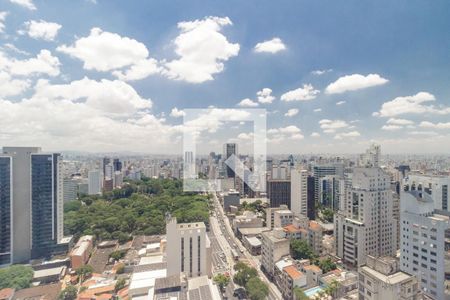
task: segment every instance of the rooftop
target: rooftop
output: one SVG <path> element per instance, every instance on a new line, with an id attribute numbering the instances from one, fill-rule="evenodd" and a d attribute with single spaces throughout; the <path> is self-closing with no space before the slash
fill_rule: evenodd
<path id="1" fill-rule="evenodd" d="M 398 272 L 391 275 L 385 275 L 367 266 L 363 266 L 360 270 L 362 270 L 359 272 L 364 272 L 369 275 L 387 284 L 389 284 L 394 285 L 410 279 L 412 276 L 403 272 Z"/>
<path id="2" fill-rule="evenodd" d="M 283 269 L 291 278 L 295 280 L 296 279 L 300 278 L 304 275 L 293 265 L 289 265 L 291 266 L 284 267 L 284 269 Z"/>

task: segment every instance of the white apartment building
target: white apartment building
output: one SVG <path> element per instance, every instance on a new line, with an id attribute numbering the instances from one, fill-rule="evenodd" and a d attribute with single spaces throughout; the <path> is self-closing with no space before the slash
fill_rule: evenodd
<path id="1" fill-rule="evenodd" d="M 261 258 L 261 265 L 263 268 L 270 276 L 274 276 L 275 267 L 277 262 L 283 257 L 289 255 L 290 251 L 290 243 L 289 239 L 285 238 L 285 232 L 281 229 L 275 229 L 275 230 L 262 233 Z"/>
<path id="2" fill-rule="evenodd" d="M 335 216 L 335 228 L 336 252 L 338 256 L 342 258 L 344 263 L 350 267 L 357 267 L 364 264 L 367 255 L 380 256 L 394 256 L 396 249 L 396 233 L 395 226 L 396 222 L 393 218 L 393 207 L 392 194 L 390 190 L 390 176 L 380 168 L 374 167 L 366 168 L 358 167 L 353 170 L 351 187 L 347 189 L 345 196 L 344 203 L 341 203 L 341 208 Z"/>
<path id="3" fill-rule="evenodd" d="M 291 199 L 290 206 L 292 211 L 296 216 L 301 214 L 305 216 L 307 215 L 307 191 L 308 171 L 299 169 L 291 169 Z"/>
<path id="4" fill-rule="evenodd" d="M 210 242 L 206 232 L 206 227 L 203 222 L 191 223 L 183 223 L 177 224 L 176 218 L 172 218 L 168 220 L 166 227 L 167 241 L 167 276 L 183 273 L 188 277 L 211 276 L 211 251 Z"/>
<path id="5" fill-rule="evenodd" d="M 101 194 L 102 185 L 101 174 L 99 170 L 90 170 L 88 174 L 88 194 L 90 195 L 94 195 Z"/>
<path id="6" fill-rule="evenodd" d="M 294 214 L 291 210 L 287 209 L 283 209 L 285 210 L 279 210 L 274 212 L 274 227 L 277 228 L 282 228 L 288 225 L 293 224 Z"/>
<path id="7" fill-rule="evenodd" d="M 399 270 L 399 262 L 395 258 L 389 257 L 384 257 L 376 258 L 372 256 L 368 256 L 366 260 L 366 265 L 359 268 L 359 299 L 382 300 L 392 299 L 413 300 L 418 300 L 419 298 L 420 291 L 418 282 L 415 276 L 403 272 Z"/>
<path id="8" fill-rule="evenodd" d="M 405 178 L 405 182 L 409 185 L 420 191 L 426 189 L 430 193 L 434 203 L 434 208 L 438 210 L 450 211 L 449 196 L 450 176 L 427 175 L 421 174 L 415 174 L 411 173 Z"/>
<path id="9" fill-rule="evenodd" d="M 423 293 L 434 299 L 450 299 L 450 292 L 447 287 L 448 283 L 445 278 L 449 270 L 446 271 L 450 262 L 447 256 L 446 237 L 446 232 L 450 232 L 450 218 L 448 212 L 438 211 L 434 210 L 434 202 L 431 195 L 427 191 L 417 190 L 417 186 L 409 185 L 405 180 L 405 185 L 401 192 L 401 213 L 400 224 L 401 228 L 400 245 L 401 254 L 400 259 L 400 269 L 405 272 L 416 275 Z"/>

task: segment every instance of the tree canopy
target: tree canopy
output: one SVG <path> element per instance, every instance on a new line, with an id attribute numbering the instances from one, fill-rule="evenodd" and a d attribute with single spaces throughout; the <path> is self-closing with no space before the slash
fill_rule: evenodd
<path id="1" fill-rule="evenodd" d="M 77 299 L 77 289 L 75 286 L 71 285 L 70 285 L 65 288 L 65 289 L 61 291 L 58 297 L 59 300 L 73 300 Z"/>
<path id="2" fill-rule="evenodd" d="M 178 222 L 204 222 L 208 225 L 209 217 L 209 202 L 207 196 L 182 192 L 182 181 L 173 179 L 151 179 L 145 178 L 139 181 L 129 181 L 120 189 L 114 190 L 101 196 L 86 196 L 78 200 L 65 203 L 65 213 L 64 222 L 66 234 L 73 235 L 77 238 L 85 234 L 94 235 L 97 240 L 117 239 L 121 242 L 125 242 L 130 239 L 132 235 L 148 235 L 163 234 L 165 230 L 165 214 L 170 213 L 177 218 Z"/>
<path id="3" fill-rule="evenodd" d="M 28 266 L 22 265 L 13 265 L 8 267 L 0 269 L 0 289 L 7 288 L 21 289 L 28 288 L 32 281 L 34 272 L 32 268 Z"/>
<path id="4" fill-rule="evenodd" d="M 262 282 L 260 278 L 256 277 L 251 277 L 248 281 L 245 287 L 249 297 L 252 300 L 264 300 L 268 296 L 269 290 L 267 285 L 263 282 Z"/>
<path id="5" fill-rule="evenodd" d="M 293 239 L 291 239 L 290 244 L 290 249 L 291 255 L 294 259 L 298 260 L 303 259 L 314 259 L 315 255 L 313 251 L 309 245 L 305 240 Z"/>
<path id="6" fill-rule="evenodd" d="M 304 292 L 300 287 L 296 287 L 295 286 L 294 291 L 295 300 L 308 300 L 310 299 Z"/>
<path id="7" fill-rule="evenodd" d="M 224 274 L 217 274 L 213 279 L 215 283 L 219 286 L 220 290 L 223 291 L 227 285 L 228 285 L 230 281 L 230 277 Z"/>

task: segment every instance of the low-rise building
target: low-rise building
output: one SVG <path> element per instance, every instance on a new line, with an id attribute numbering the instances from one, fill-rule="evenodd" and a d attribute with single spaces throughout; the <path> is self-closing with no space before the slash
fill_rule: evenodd
<path id="1" fill-rule="evenodd" d="M 237 234 L 239 229 L 244 228 L 258 228 L 263 227 L 263 220 L 260 218 L 254 213 L 250 211 L 245 211 L 242 215 L 238 216 L 236 216 L 233 220 L 232 226 L 235 233 L 236 234 Z"/>
<path id="2" fill-rule="evenodd" d="M 294 215 L 293 212 L 287 209 L 283 209 L 285 210 L 278 210 L 274 212 L 274 227 L 277 228 L 281 228 L 291 224 L 293 224 Z"/>
<path id="3" fill-rule="evenodd" d="M 251 254 L 256 256 L 261 254 L 261 244 L 262 246 L 261 240 L 254 236 L 252 237 L 244 237 L 243 240 L 243 244 L 246 248 Z"/>
<path id="4" fill-rule="evenodd" d="M 82 236 L 78 241 L 72 250 L 70 254 L 71 266 L 73 269 L 77 269 L 82 266 L 86 264 L 89 260 L 90 254 L 93 248 L 93 236 L 89 235 L 85 235 L 87 236 Z"/>
<path id="5" fill-rule="evenodd" d="M 419 284 L 416 277 L 399 270 L 399 263 L 395 258 L 385 257 L 376 258 L 369 255 L 366 259 L 366 264 L 359 268 L 359 291 L 360 299 L 368 299 L 377 300 L 396 299 L 413 300 L 418 299 L 420 292 Z"/>
<path id="6" fill-rule="evenodd" d="M 261 258 L 261 265 L 263 269 L 270 277 L 274 276 L 275 267 L 275 263 L 285 256 L 289 255 L 290 251 L 290 244 L 289 239 L 286 238 L 283 229 L 276 229 L 269 232 L 263 232 L 262 235 Z"/>

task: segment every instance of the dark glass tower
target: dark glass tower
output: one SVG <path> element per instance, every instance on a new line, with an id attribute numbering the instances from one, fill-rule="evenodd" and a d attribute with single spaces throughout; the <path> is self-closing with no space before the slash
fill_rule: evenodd
<path id="1" fill-rule="evenodd" d="M 10 157 L 0 157 L 0 265 L 10 264 L 12 259 L 11 255 L 12 251 L 11 249 L 12 231 L 12 217 L 11 219 L 12 211 L 12 180 L 11 176 L 12 160 Z"/>

